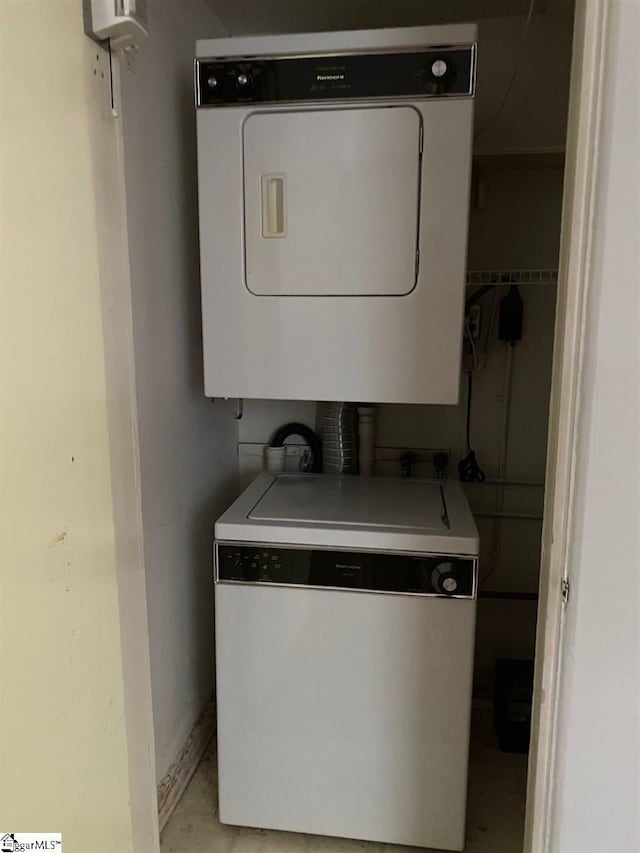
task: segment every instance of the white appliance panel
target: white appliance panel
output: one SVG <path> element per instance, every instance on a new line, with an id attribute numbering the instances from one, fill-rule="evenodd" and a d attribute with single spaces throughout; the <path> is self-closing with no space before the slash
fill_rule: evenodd
<path id="1" fill-rule="evenodd" d="M 226 151 L 225 157 L 213 156 L 206 162 L 207 183 L 212 189 L 199 192 L 205 393 L 209 396 L 277 399 L 362 400 L 377 402 L 454 404 L 458 402 L 463 317 L 472 116 L 469 101 L 453 100 L 420 107 L 424 124 L 424 150 L 422 166 L 420 256 L 418 284 L 406 297 L 313 297 L 261 298 L 251 293 L 244 284 L 243 157 L 238 137 L 244 108 L 234 108 L 234 121 L 220 119 L 221 110 L 200 111 L 198 117 L 198 143 L 200 151 Z"/>
<path id="2" fill-rule="evenodd" d="M 225 823 L 281 829 L 456 850 L 463 850 L 475 609 L 475 602 L 320 590 L 216 584 L 216 612 L 218 751 L 220 778 L 220 819 Z"/>
<path id="3" fill-rule="evenodd" d="M 322 526 L 341 525 L 354 527 L 375 526 L 392 530 L 420 529 L 422 535 L 440 534 L 449 530 L 443 486 L 437 482 L 403 478 L 377 478 L 306 475 L 302 476 L 277 476 L 249 515 L 250 519 L 280 523 L 300 522 Z"/>
<path id="4" fill-rule="evenodd" d="M 244 154 L 244 209 L 247 289 L 257 296 L 371 296 L 408 294 L 416 284 L 421 118 L 418 111 L 409 106 L 379 108 L 262 112 L 249 114 L 243 126 Z"/>

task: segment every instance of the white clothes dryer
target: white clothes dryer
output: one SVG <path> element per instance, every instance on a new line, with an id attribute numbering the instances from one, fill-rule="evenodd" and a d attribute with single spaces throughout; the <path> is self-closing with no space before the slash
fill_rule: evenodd
<path id="1" fill-rule="evenodd" d="M 476 25 L 449 26 L 198 40 L 195 72 L 205 392 L 212 397 L 336 400 L 362 399 L 372 402 L 457 403 L 463 321 L 475 74 Z"/>

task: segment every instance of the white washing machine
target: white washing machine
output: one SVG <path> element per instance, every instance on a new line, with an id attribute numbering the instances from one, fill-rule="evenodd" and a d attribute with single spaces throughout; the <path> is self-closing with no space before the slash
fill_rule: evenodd
<path id="1" fill-rule="evenodd" d="M 468 752 L 476 602 L 478 533 L 459 482 L 348 476 L 261 474 L 215 524 L 215 581 L 219 793 L 219 815 L 224 823 L 455 850 L 464 849 Z"/>
<path id="2" fill-rule="evenodd" d="M 472 140 L 476 26 L 464 25 L 198 40 L 195 72 L 205 392 L 212 397 L 338 400 L 362 399 L 372 402 L 457 403 L 459 389 Z"/>

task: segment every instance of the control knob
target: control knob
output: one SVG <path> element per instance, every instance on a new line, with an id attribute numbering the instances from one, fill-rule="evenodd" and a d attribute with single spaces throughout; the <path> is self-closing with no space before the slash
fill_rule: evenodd
<path id="1" fill-rule="evenodd" d="M 434 78 L 441 78 L 446 75 L 448 70 L 448 66 L 446 61 L 442 59 L 438 59 L 433 62 L 431 68 L 431 72 Z"/>
<path id="2" fill-rule="evenodd" d="M 245 87 L 249 84 L 250 80 L 249 76 L 244 73 L 240 73 L 237 77 L 237 83 L 239 87 Z"/>
<path id="3" fill-rule="evenodd" d="M 207 86 L 212 89 L 216 88 L 218 84 L 217 78 L 214 76 L 209 76 L 207 80 Z"/>
<path id="4" fill-rule="evenodd" d="M 448 595 L 452 595 L 457 592 L 459 585 L 459 579 L 455 572 L 453 563 L 449 562 L 444 562 L 437 565 L 433 570 L 431 577 L 432 584 L 435 591 L 441 593 Z"/>
<path id="5" fill-rule="evenodd" d="M 427 90 L 430 94 L 439 95 L 451 90 L 456 78 L 456 72 L 455 61 L 450 55 L 442 54 L 431 60 L 424 66 L 423 70 Z"/>
<path id="6" fill-rule="evenodd" d="M 445 592 L 452 594 L 457 590 L 458 584 L 457 579 L 453 576 L 445 576 L 441 581 L 441 585 Z"/>

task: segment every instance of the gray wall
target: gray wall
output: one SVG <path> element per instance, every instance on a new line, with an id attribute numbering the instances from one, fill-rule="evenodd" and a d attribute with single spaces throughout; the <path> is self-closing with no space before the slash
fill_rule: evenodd
<path id="1" fill-rule="evenodd" d="M 196 156 L 192 74 L 195 39 L 222 34 L 213 12 L 200 0 L 178 3 L 164 0 L 149 4 L 149 39 L 141 45 L 134 74 L 122 68 L 124 141 L 141 463 L 142 498 L 157 776 L 159 780 L 175 758 L 214 687 L 213 606 L 211 554 L 212 522 L 235 491 L 237 473 L 235 454 L 236 430 L 229 405 L 217 401 L 214 405 L 203 397 L 197 222 Z"/>
<path id="2" fill-rule="evenodd" d="M 566 613 L 556 751 L 551 850 L 562 853 L 636 853 L 640 848 L 640 383 L 639 327 L 640 141 L 638 90 L 640 71 L 637 36 L 640 31 L 640 5 L 634 0 L 607 3 L 610 25 L 604 61 L 603 114 L 600 119 L 599 169 L 587 308 L 584 370 L 580 387 L 574 512 L 569 555 L 571 593 Z"/>

